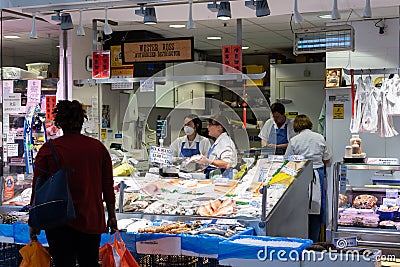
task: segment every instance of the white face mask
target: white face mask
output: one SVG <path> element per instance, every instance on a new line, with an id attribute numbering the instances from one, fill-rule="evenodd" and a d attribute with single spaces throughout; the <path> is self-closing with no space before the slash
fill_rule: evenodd
<path id="1" fill-rule="evenodd" d="M 184 126 L 184 131 L 186 135 L 190 135 L 194 133 L 194 129 L 192 127 L 188 126 Z"/>

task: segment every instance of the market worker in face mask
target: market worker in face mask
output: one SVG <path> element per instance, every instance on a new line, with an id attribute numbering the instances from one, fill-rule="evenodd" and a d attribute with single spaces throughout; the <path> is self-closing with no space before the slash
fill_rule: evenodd
<path id="1" fill-rule="evenodd" d="M 284 155 L 290 139 L 296 134 L 293 128 L 293 120 L 286 117 L 285 114 L 285 108 L 283 104 L 279 103 L 275 103 L 271 105 L 271 110 L 272 118 L 268 119 L 260 131 L 259 136 L 261 139 L 261 144 L 263 148 L 271 149 L 275 149 L 275 154 L 280 155 Z"/>
<path id="2" fill-rule="evenodd" d="M 221 170 L 222 177 L 233 179 L 233 169 L 237 164 L 237 152 L 236 147 L 232 139 L 228 134 L 227 130 L 230 126 L 228 121 L 226 117 L 221 115 L 217 115 L 209 118 L 208 128 L 208 132 L 210 136 L 216 139 L 213 145 L 210 149 L 207 154 L 203 154 L 202 158 L 195 162 L 206 166 L 205 171 L 206 177 L 209 178 L 212 171 L 218 168 Z"/>
<path id="3" fill-rule="evenodd" d="M 207 155 L 208 152 L 211 146 L 209 139 L 205 137 L 200 135 L 200 132 L 202 128 L 202 123 L 198 116 L 193 114 L 190 114 L 185 117 L 184 122 L 184 128 L 185 136 L 180 137 L 174 140 L 170 146 L 173 151 L 173 157 L 190 157 L 198 154 Z"/>

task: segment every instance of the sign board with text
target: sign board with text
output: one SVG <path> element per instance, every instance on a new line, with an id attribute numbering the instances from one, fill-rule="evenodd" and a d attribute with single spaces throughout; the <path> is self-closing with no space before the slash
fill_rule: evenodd
<path id="1" fill-rule="evenodd" d="M 124 42 L 122 45 L 122 58 L 123 64 L 141 63 L 148 62 L 170 62 L 189 61 L 193 61 L 194 57 L 194 41 L 193 37 L 184 38 L 166 39 L 160 39 L 148 41 L 132 42 Z"/>

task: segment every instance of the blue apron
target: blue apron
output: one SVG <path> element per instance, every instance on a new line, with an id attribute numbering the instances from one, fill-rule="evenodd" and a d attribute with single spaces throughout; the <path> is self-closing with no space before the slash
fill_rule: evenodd
<path id="1" fill-rule="evenodd" d="M 270 144 L 274 144 L 278 145 L 280 144 L 284 144 L 288 143 L 287 130 L 287 125 L 286 123 L 284 128 L 282 128 L 276 129 L 273 125 L 269 135 L 268 142 Z M 275 154 L 280 155 L 284 155 L 286 150 L 287 149 L 280 148 L 276 148 L 275 153 Z"/>
<path id="2" fill-rule="evenodd" d="M 183 142 L 181 148 L 180 157 L 192 157 L 190 156 L 201 154 L 199 147 L 199 142 L 196 142 L 196 148 L 194 149 L 188 148 L 184 148 L 185 144 L 185 142 Z"/>
<path id="3" fill-rule="evenodd" d="M 222 175 L 222 177 L 226 178 L 233 179 L 233 169 L 231 168 L 226 169 L 224 168 L 220 168 Z M 204 172 L 206 175 L 206 179 L 210 179 L 210 172 L 217 169 L 218 168 L 208 165 L 205 170 Z M 215 146 L 214 144 L 209 150 L 208 153 L 207 158 L 209 158 Z"/>

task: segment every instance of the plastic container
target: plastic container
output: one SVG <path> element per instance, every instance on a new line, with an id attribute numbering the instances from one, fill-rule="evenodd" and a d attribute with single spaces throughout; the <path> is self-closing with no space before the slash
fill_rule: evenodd
<path id="1" fill-rule="evenodd" d="M 362 153 L 361 144 L 361 137 L 360 139 L 359 135 L 352 135 L 352 138 L 350 140 L 350 145 L 351 145 L 353 150 L 353 154 L 360 154 Z"/>
<path id="2" fill-rule="evenodd" d="M 28 71 L 34 73 L 38 75 L 38 76 L 47 77 L 47 73 L 50 63 L 29 63 L 27 64 L 26 64 Z"/>
<path id="3" fill-rule="evenodd" d="M 343 157 L 347 158 L 351 158 L 352 156 L 352 146 L 346 146 L 345 149 L 345 156 Z"/>
<path id="4" fill-rule="evenodd" d="M 377 212 L 379 215 L 379 219 L 382 221 L 389 220 L 393 220 L 395 216 L 396 211 L 391 211 L 385 212 L 387 211 L 382 211 L 378 210 Z"/>

